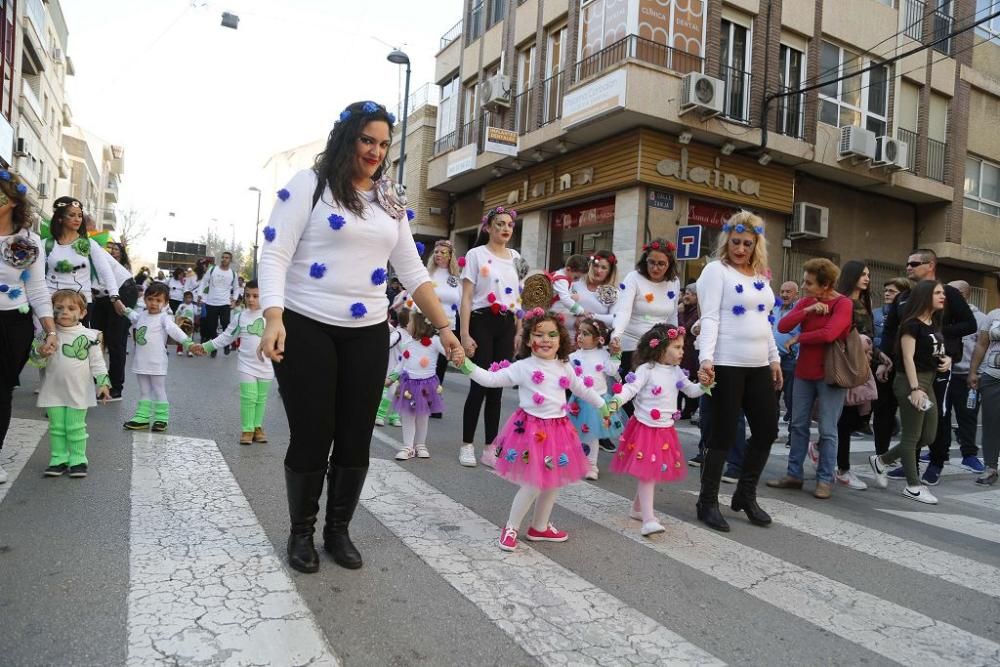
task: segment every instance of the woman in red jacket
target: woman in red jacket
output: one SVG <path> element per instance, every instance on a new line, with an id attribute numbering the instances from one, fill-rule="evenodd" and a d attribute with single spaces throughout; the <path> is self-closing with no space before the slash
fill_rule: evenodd
<path id="1" fill-rule="evenodd" d="M 796 366 L 792 400 L 792 416 L 789 428 L 790 440 L 787 473 L 784 477 L 766 483 L 771 488 L 801 489 L 803 484 L 803 462 L 809 445 L 810 421 L 814 402 L 818 404 L 819 434 L 819 461 L 817 467 L 817 483 L 814 496 L 823 500 L 831 496 L 837 445 L 837 425 L 843 407 L 846 389 L 826 384 L 824 363 L 826 346 L 848 334 L 852 321 L 853 305 L 851 299 L 840 294 L 834 288 L 840 272 L 835 264 L 825 258 L 814 258 L 803 265 L 803 287 L 806 297 L 799 300 L 793 310 L 778 322 L 779 331 L 786 334 L 801 324 L 799 357 Z"/>

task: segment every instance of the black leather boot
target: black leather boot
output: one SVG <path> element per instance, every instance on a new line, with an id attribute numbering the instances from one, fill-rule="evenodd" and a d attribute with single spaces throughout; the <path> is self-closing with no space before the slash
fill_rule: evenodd
<path id="1" fill-rule="evenodd" d="M 744 511 L 750 523 L 759 526 L 767 526 L 772 523 L 772 519 L 758 504 L 756 498 L 756 491 L 760 476 L 769 456 L 769 449 L 755 450 L 749 444 L 745 457 L 741 476 L 735 492 L 732 497 L 731 508 L 735 511 Z"/>
<path id="2" fill-rule="evenodd" d="M 727 452 L 718 450 L 706 449 L 703 463 L 701 469 L 701 487 L 697 506 L 697 518 L 711 528 L 723 532 L 730 532 L 730 527 L 720 511 L 718 501 L 718 493 L 723 469 L 726 463 Z"/>
<path id="3" fill-rule="evenodd" d="M 329 481 L 325 524 L 323 532 L 324 548 L 333 558 L 338 565 L 350 569 L 360 569 L 363 563 L 361 555 L 350 539 L 348 527 L 359 500 L 368 469 L 367 467 L 348 468 L 331 465 L 329 472 Z"/>
<path id="4" fill-rule="evenodd" d="M 288 564 L 295 570 L 306 573 L 316 573 L 319 568 L 319 557 L 314 545 L 313 537 L 326 470 L 321 470 L 305 473 L 297 473 L 285 467 L 286 486 L 291 527 L 287 545 Z"/>

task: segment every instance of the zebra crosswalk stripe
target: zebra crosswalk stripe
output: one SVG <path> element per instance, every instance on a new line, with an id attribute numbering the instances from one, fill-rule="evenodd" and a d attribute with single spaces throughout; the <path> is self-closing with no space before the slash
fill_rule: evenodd
<path id="1" fill-rule="evenodd" d="M 666 658 L 673 665 L 723 665 L 721 661 L 523 543 L 515 553 L 505 553 L 497 547 L 499 528 L 391 461 L 372 458 L 361 504 L 416 554 L 532 656 L 545 665 L 662 664 Z"/>
<path id="2" fill-rule="evenodd" d="M 994 510 L 1000 510 L 1000 489 L 995 489 L 997 490 L 969 493 L 959 495 L 949 496 L 950 499 L 959 501 L 977 506 L 982 508 Z"/>
<path id="3" fill-rule="evenodd" d="M 134 434 L 132 455 L 130 576 L 128 600 L 128 664 L 134 666 L 189 664 L 284 664 L 336 666 L 340 664 L 280 561 L 214 441 L 156 434 Z"/>
<path id="4" fill-rule="evenodd" d="M 976 538 L 1000 544 L 1000 531 L 997 524 L 973 517 L 963 515 L 931 512 L 906 511 L 879 509 L 879 511 L 889 514 Z"/>
<path id="5" fill-rule="evenodd" d="M 3 444 L 3 449 L 0 449 L 0 464 L 8 474 L 8 481 L 0 485 L 0 503 L 4 499 L 47 431 L 47 421 L 12 418 L 8 432 Z"/>

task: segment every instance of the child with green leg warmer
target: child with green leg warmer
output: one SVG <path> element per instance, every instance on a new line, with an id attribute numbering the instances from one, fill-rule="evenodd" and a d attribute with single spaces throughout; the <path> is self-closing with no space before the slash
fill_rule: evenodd
<path id="1" fill-rule="evenodd" d="M 152 282 L 146 289 L 143 296 L 145 310 L 126 309 L 126 315 L 133 324 L 136 347 L 133 368 L 139 384 L 139 399 L 134 416 L 122 426 L 129 430 L 151 430 L 155 432 L 166 431 L 169 420 L 169 404 L 166 392 L 166 378 L 168 366 L 167 344 L 168 338 L 172 338 L 186 349 L 190 347 L 192 339 L 184 333 L 167 312 L 169 288 L 165 283 Z"/>
<path id="2" fill-rule="evenodd" d="M 33 363 L 47 369 L 36 404 L 48 411 L 51 455 L 49 465 L 44 472 L 46 476 L 57 477 L 67 473 L 74 478 L 86 477 L 88 472 L 86 417 L 88 408 L 96 405 L 94 386 L 96 381 L 98 396 L 105 400 L 110 397 L 110 383 L 101 347 L 101 332 L 81 326 L 80 320 L 86 312 L 86 302 L 81 294 L 72 290 L 58 290 L 52 295 L 57 338 L 57 352 L 50 357 L 42 357 L 38 351 L 41 341 L 36 341 L 32 351 Z"/>
<path id="3" fill-rule="evenodd" d="M 264 329 L 264 319 L 260 304 L 258 281 L 250 280 L 244 286 L 245 309 L 234 316 L 229 328 L 211 341 L 191 346 L 191 351 L 200 357 L 238 341 L 238 369 L 240 377 L 240 406 L 242 427 L 239 443 L 243 445 L 268 442 L 262 426 L 267 399 L 274 374 L 271 360 L 259 358 L 257 352 Z"/>
<path id="4" fill-rule="evenodd" d="M 389 343 L 389 359 L 387 368 L 392 371 L 402 359 L 402 352 L 405 345 L 413 339 L 407 331 L 409 320 L 410 310 L 404 307 L 399 310 L 398 315 L 399 325 L 395 327 L 390 324 Z M 387 424 L 398 427 L 402 425 L 401 417 L 394 409 L 392 405 L 397 386 L 396 384 L 389 384 L 383 391 L 380 403 L 378 408 L 375 422 L 376 426 L 383 426 Z"/>

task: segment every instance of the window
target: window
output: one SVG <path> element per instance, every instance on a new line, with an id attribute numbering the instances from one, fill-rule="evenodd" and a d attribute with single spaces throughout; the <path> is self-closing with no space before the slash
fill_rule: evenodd
<path id="1" fill-rule="evenodd" d="M 779 82 L 781 93 L 798 89 L 802 86 L 805 69 L 804 53 L 783 43 L 780 47 L 779 64 Z M 778 132 L 793 137 L 801 137 L 803 132 L 803 94 L 796 94 L 778 98 Z"/>
<path id="2" fill-rule="evenodd" d="M 561 116 L 561 110 L 563 83 L 562 71 L 566 60 L 565 52 L 566 48 L 568 26 L 563 26 L 550 32 L 547 40 L 546 69 L 544 74 L 543 89 L 544 102 L 543 107 L 543 124 L 550 123 Z"/>
<path id="3" fill-rule="evenodd" d="M 705 0 L 687 0 L 680 2 L 673 0 L 638 0 L 638 37 L 668 47 L 667 58 L 666 66 L 680 73 L 701 71 L 701 59 L 704 54 L 706 5 Z"/>
<path id="4" fill-rule="evenodd" d="M 479 38 L 483 32 L 484 24 L 484 0 L 472 0 L 472 3 L 468 25 L 469 25 L 469 32 L 468 41 L 470 42 Z"/>
<path id="5" fill-rule="evenodd" d="M 586 58 L 626 37 L 627 31 L 628 8 L 629 0 L 583 0 L 581 11 L 580 50 L 580 59 Z"/>
<path id="6" fill-rule="evenodd" d="M 505 0 L 490 0 L 490 7 L 488 27 L 491 27 L 504 19 L 505 11 Z"/>
<path id="7" fill-rule="evenodd" d="M 437 117 L 437 137 L 441 139 L 454 132 L 457 127 L 457 116 L 460 86 L 457 74 L 451 80 L 440 86 L 440 99 Z"/>
<path id="8" fill-rule="evenodd" d="M 932 40 L 936 41 L 948 35 L 954 31 L 953 8 L 953 0 L 931 0 L 930 5 L 937 8 L 933 9 Z M 935 44 L 933 49 L 941 53 L 951 55 L 954 40 L 950 38 L 939 43 Z"/>
<path id="9" fill-rule="evenodd" d="M 1000 217 L 1000 166 L 975 157 L 969 156 L 966 161 L 964 207 Z"/>
<path id="10" fill-rule="evenodd" d="M 517 94 L 515 98 L 515 129 L 522 134 L 529 126 L 532 112 L 534 108 L 533 100 L 535 96 L 533 89 L 535 82 L 535 70 L 536 48 L 533 43 L 530 47 L 519 52 L 517 70 Z"/>
<path id="11" fill-rule="evenodd" d="M 994 17 L 976 27 L 976 33 L 987 39 L 990 39 L 996 42 L 1000 42 L 1000 17 Z M 996 0 L 976 0 L 976 8 L 975 21 L 995 13 L 1000 8 L 996 4 Z"/>
<path id="12" fill-rule="evenodd" d="M 720 74 L 725 84 L 726 95 L 724 111 L 725 115 L 733 119 L 749 122 L 750 77 L 749 73 L 750 57 L 750 33 L 749 28 L 727 20 L 722 20 L 721 31 L 721 43 Z"/>
<path id="13" fill-rule="evenodd" d="M 888 67 L 878 66 L 868 72 L 859 72 L 872 64 L 870 60 L 861 58 L 858 54 L 824 41 L 821 50 L 820 82 L 825 84 L 819 89 L 820 103 L 820 122 L 839 127 L 850 125 L 859 126 L 872 131 L 878 136 L 885 136 L 887 127 L 887 116 Z M 834 80 L 842 76 L 849 77 L 839 81 Z"/>

